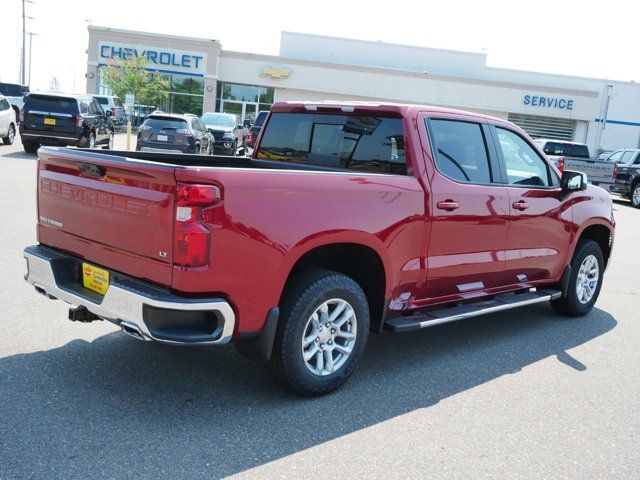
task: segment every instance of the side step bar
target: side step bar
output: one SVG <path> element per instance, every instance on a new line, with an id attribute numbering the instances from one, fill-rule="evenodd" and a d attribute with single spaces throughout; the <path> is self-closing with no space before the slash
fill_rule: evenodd
<path id="1" fill-rule="evenodd" d="M 401 332 L 417 330 L 455 321 L 466 319 L 528 305 L 554 300 L 562 296 L 562 291 L 548 288 L 522 293 L 508 293 L 496 295 L 490 299 L 468 304 L 463 304 L 425 312 L 420 312 L 407 316 L 401 316 L 388 319 L 384 325 L 385 330 L 396 332 Z"/>

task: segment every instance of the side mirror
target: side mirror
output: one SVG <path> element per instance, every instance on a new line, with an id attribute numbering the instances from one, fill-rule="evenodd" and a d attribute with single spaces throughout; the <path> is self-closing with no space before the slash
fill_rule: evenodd
<path id="1" fill-rule="evenodd" d="M 573 171 L 564 170 L 562 174 L 561 181 L 561 189 L 563 196 L 565 196 L 572 192 L 577 191 L 583 191 L 587 189 L 587 176 L 585 173 Z"/>
<path id="2" fill-rule="evenodd" d="M 108 117 L 112 116 L 112 111 L 110 110 L 106 110 L 105 113 L 106 117 Z"/>

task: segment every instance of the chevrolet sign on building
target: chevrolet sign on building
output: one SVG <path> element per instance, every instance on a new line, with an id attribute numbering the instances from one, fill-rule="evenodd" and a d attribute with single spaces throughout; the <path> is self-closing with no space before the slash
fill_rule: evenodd
<path id="1" fill-rule="evenodd" d="M 159 71 L 170 83 L 169 96 L 154 107 L 167 112 L 182 113 L 224 112 L 236 115 L 240 123 L 251 124 L 259 111 L 268 110 L 274 101 L 296 101 L 345 100 L 425 104 L 467 110 L 508 120 L 520 126 L 532 136 L 585 142 L 594 156 L 601 151 L 640 147 L 640 84 L 636 83 L 489 67 L 486 53 L 457 51 L 288 32 L 282 32 L 278 54 L 261 54 L 223 50 L 219 40 L 130 31 L 89 25 L 87 92 L 93 94 L 110 94 L 100 74 L 102 66 L 137 56 L 147 56 L 150 70 Z"/>
<path id="2" fill-rule="evenodd" d="M 262 69 L 261 76 L 266 77 L 273 79 L 279 80 L 288 78 L 291 74 L 291 70 L 276 66 L 267 66 Z"/>

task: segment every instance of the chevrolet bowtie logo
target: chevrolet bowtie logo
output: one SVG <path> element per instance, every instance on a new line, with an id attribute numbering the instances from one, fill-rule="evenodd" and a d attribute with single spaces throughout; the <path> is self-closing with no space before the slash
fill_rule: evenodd
<path id="1" fill-rule="evenodd" d="M 291 73 L 291 70 L 280 67 L 274 66 L 270 66 L 263 68 L 260 76 L 268 77 L 274 79 L 285 79 L 289 77 Z"/>

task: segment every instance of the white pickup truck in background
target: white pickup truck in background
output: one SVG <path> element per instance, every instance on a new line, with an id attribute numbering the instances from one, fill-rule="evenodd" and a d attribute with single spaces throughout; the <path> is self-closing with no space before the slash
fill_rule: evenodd
<path id="1" fill-rule="evenodd" d="M 615 161 L 610 161 L 610 157 L 604 160 L 591 157 L 587 145 L 575 142 L 561 140 L 540 138 L 533 140 L 543 151 L 546 155 L 561 171 L 566 170 L 576 171 L 586 173 L 589 183 L 600 186 L 607 191 L 614 184 L 617 166 Z"/>

